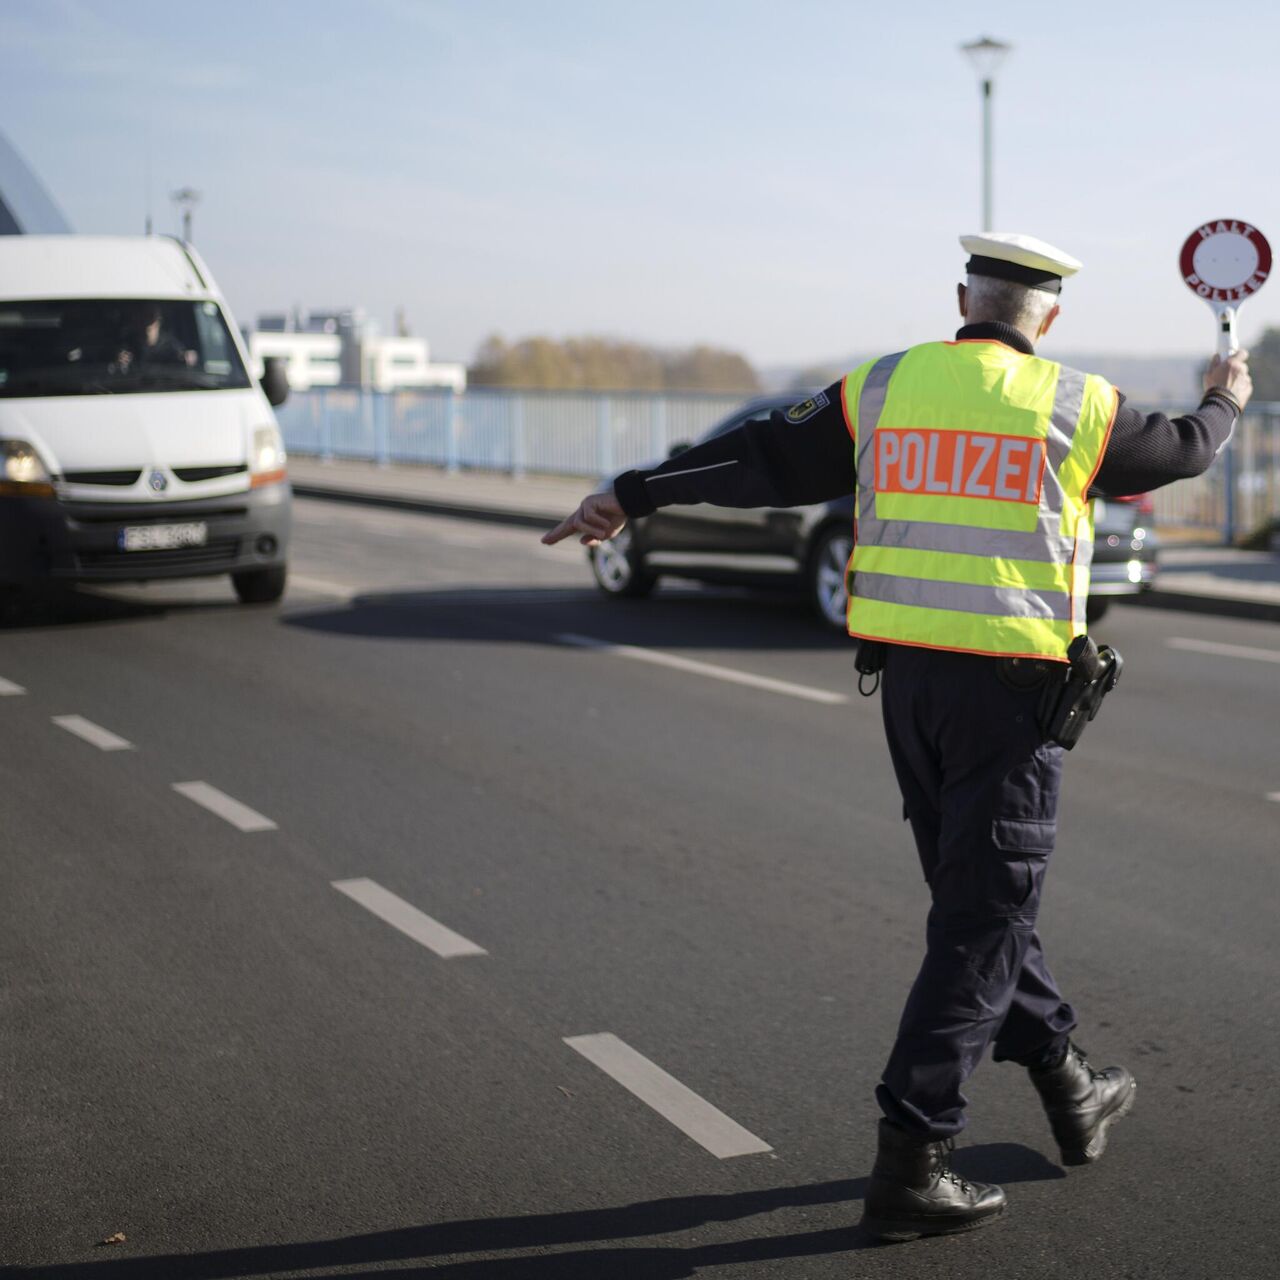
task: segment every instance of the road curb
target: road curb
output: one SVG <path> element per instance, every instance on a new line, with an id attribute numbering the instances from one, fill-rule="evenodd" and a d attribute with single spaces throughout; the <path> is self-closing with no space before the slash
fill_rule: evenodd
<path id="1" fill-rule="evenodd" d="M 546 530 L 558 524 L 563 518 L 564 512 L 546 513 L 515 511 L 505 508 L 453 503 L 437 499 L 336 488 L 294 481 L 291 488 L 296 495 L 352 504 L 411 511 L 427 514 Z"/>
<path id="2" fill-rule="evenodd" d="M 1280 623 L 1280 605 L 1265 601 L 1254 601 L 1233 597 L 1205 596 L 1160 589 L 1133 596 L 1116 598 L 1127 604 L 1133 604 L 1151 608 L 1186 611 L 1219 616 Z"/>

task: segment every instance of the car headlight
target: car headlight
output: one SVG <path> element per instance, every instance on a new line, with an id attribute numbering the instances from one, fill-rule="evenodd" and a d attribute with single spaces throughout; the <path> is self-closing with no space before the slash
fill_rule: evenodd
<path id="1" fill-rule="evenodd" d="M 286 454 L 279 430 L 273 425 L 256 428 L 253 434 L 251 457 L 250 462 L 251 488 L 282 481 L 285 477 Z"/>
<path id="2" fill-rule="evenodd" d="M 19 439 L 0 439 L 0 495 L 53 497 L 55 492 L 51 475 L 36 449 L 29 442 Z"/>

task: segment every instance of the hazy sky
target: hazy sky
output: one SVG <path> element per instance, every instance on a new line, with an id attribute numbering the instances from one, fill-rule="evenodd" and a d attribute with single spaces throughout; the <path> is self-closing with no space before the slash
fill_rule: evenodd
<path id="1" fill-rule="evenodd" d="M 1249 218 L 1280 243 L 1275 64 L 1280 18 L 1270 3 L 907 3 L 726 0 L 593 0 L 216 0 L 0 0 L 0 127 L 33 165 L 79 232 L 140 233 L 149 185 L 159 230 L 176 228 L 167 193 L 186 183 L 203 191 L 194 236 L 243 322 L 259 310 L 362 304 L 387 324 L 399 303 L 439 358 L 469 358 L 484 335 L 606 333 L 673 345 L 707 341 L 741 350 L 760 365 L 809 362 L 949 335 L 954 326 L 953 286 L 964 260 L 955 237 L 979 226 L 979 102 L 975 76 L 956 45 L 987 33 L 1015 44 L 996 85 L 996 225 L 1049 239 L 1085 261 L 1046 352 L 1212 352 L 1211 313 L 1180 283 L 1175 260 L 1184 235 L 1209 217 Z M 1245 341 L 1280 318 L 1280 282 L 1273 282 L 1241 312 Z"/>

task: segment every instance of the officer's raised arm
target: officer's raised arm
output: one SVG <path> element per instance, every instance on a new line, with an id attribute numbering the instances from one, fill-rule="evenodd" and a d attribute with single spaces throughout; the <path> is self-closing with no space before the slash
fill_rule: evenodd
<path id="1" fill-rule="evenodd" d="M 1247 351 L 1238 351 L 1225 359 L 1216 355 L 1203 378 L 1204 394 L 1196 411 L 1172 419 L 1161 413 L 1144 414 L 1127 404 L 1124 396 L 1120 394 L 1114 425 L 1091 492 L 1110 497 L 1145 493 L 1181 479 L 1191 478 L 1206 471 L 1230 438 L 1236 419 L 1253 394 Z"/>

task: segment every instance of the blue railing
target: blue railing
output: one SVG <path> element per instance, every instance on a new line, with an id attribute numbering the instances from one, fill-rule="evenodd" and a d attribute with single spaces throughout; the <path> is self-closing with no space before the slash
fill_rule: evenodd
<path id="1" fill-rule="evenodd" d="M 1280 517 L 1280 403 L 1251 403 L 1238 423 L 1229 444 L 1205 474 L 1175 483 L 1154 492 L 1155 524 L 1220 534 L 1223 543 L 1230 543 Z M 1158 406 L 1171 416 L 1188 412 L 1189 405 Z"/>
<path id="2" fill-rule="evenodd" d="M 520 475 L 526 472 L 596 476 L 664 458 L 672 444 L 691 440 L 743 402 L 737 395 L 570 392 L 517 392 L 485 389 L 456 393 L 447 390 L 383 393 L 338 388 L 296 392 L 276 411 L 289 451 L 328 458 L 363 458 L 381 463 L 412 462 L 446 467 L 494 470 Z"/>

